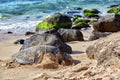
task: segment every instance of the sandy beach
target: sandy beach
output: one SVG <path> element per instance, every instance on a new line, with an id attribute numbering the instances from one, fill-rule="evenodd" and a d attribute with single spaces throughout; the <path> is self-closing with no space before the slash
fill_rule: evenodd
<path id="1" fill-rule="evenodd" d="M 7 63 L 6 65 L 7 59 L 9 62 L 9 60 L 13 54 L 17 53 L 21 47 L 21 45 L 17 44 L 12 44 L 17 40 L 23 38 L 25 39 L 26 37 L 22 35 L 23 36 L 17 36 L 13 34 L 3 34 L 3 36 L 5 40 L 1 40 L 0 43 L 0 62 L 0 80 L 114 80 L 114 79 L 111 78 L 118 77 L 116 80 L 118 80 L 120 79 L 119 75 L 120 75 L 118 70 L 111 70 L 110 68 L 106 70 L 102 67 L 98 68 L 96 68 L 97 63 L 96 60 L 92 60 L 88 59 L 87 55 L 86 55 L 85 51 L 87 47 L 95 42 L 96 41 L 87 41 L 88 36 L 89 38 L 89 32 L 87 35 L 87 32 L 83 32 L 85 36 L 86 40 L 86 41 L 79 42 L 81 41 L 75 41 L 67 43 L 67 44 L 71 46 L 73 50 L 73 54 L 71 54 L 76 64 L 77 65 L 65 66 L 60 66 L 60 68 L 58 69 L 44 69 L 36 67 L 36 65 L 23 65 L 18 67 L 12 68 L 10 68 L 6 67 Z M 114 73 L 113 72 L 117 72 L 113 75 L 112 76 L 110 75 Z"/>
<path id="2" fill-rule="evenodd" d="M 52 0 L 4 0 L 0 0 L 0 58 L 0 80 L 120 80 L 120 31 L 120 0 Z M 20 39 L 22 42 L 20 45 Z"/>

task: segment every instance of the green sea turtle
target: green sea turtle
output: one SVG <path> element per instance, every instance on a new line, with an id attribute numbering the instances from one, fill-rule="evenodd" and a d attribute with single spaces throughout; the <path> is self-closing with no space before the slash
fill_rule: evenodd
<path id="1" fill-rule="evenodd" d="M 30 64 L 38 62 L 41 57 L 40 56 L 40 55 L 48 53 L 52 53 L 55 57 L 56 56 L 59 54 L 60 56 L 60 52 L 58 48 L 53 46 L 44 45 L 38 46 L 40 45 L 32 47 L 31 47 L 20 51 L 16 54 L 11 57 L 14 59 L 15 59 L 15 61 L 21 64 Z"/>
<path id="2" fill-rule="evenodd" d="M 11 57 L 15 60 L 14 61 L 20 64 L 28 64 L 39 63 L 39 64 L 45 61 L 42 59 L 46 59 L 50 58 L 49 61 L 51 60 L 51 61 L 55 61 L 55 63 L 62 64 L 62 62 L 66 63 L 63 65 L 71 65 L 73 62 L 73 60 L 71 56 L 67 53 L 61 53 L 59 49 L 59 48 L 53 46 L 45 45 L 37 45 L 39 46 L 30 47 L 20 51 L 16 54 Z M 51 54 L 52 56 L 51 57 L 49 56 L 45 58 L 44 58 L 47 54 Z M 54 59 L 56 60 L 52 60 L 53 59 Z"/>

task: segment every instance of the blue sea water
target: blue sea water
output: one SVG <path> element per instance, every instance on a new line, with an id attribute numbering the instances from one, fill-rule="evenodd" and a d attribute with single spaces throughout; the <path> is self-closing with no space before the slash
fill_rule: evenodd
<path id="1" fill-rule="evenodd" d="M 0 29 L 3 30 L 10 30 L 14 32 L 21 32 L 30 31 L 34 31 L 35 26 L 43 19 L 54 13 L 66 13 L 70 11 L 74 11 L 76 7 L 79 7 L 85 9 L 90 9 L 94 8 L 99 9 L 103 14 L 107 13 L 105 11 L 107 10 L 110 5 L 116 4 L 120 4 L 120 0 L 0 0 Z M 80 9 L 77 14 L 81 14 L 82 16 Z"/>

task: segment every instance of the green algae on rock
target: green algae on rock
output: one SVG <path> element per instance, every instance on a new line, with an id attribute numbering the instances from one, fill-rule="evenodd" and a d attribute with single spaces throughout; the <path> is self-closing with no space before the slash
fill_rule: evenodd
<path id="1" fill-rule="evenodd" d="M 86 17 L 90 18 L 94 17 L 95 18 L 99 18 L 99 17 L 98 13 L 101 12 L 96 9 L 92 9 L 92 10 L 85 9 L 83 12 Z"/>
<path id="2" fill-rule="evenodd" d="M 45 19 L 36 26 L 36 31 L 38 31 L 40 29 L 44 29 L 45 30 L 55 28 L 59 29 L 57 28 L 71 28 L 72 24 L 72 23 L 71 19 L 67 16 L 63 14 L 57 13 L 55 14 L 54 14 L 51 16 Z"/>
<path id="3" fill-rule="evenodd" d="M 92 10 L 85 9 L 83 12 L 84 13 L 93 13 L 98 14 L 100 11 L 96 9 L 92 9 Z"/>
<path id="4" fill-rule="evenodd" d="M 119 14 L 120 16 L 120 7 L 113 7 L 106 12 L 111 13 Z"/>
<path id="5" fill-rule="evenodd" d="M 90 27 L 88 23 L 90 21 L 84 18 L 78 18 L 74 20 L 76 21 L 75 22 L 72 28 L 73 29 L 78 29 Z"/>

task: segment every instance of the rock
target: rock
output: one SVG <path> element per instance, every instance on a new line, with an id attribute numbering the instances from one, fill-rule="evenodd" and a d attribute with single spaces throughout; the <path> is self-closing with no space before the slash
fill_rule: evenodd
<path id="1" fill-rule="evenodd" d="M 66 15 L 58 13 L 55 14 L 45 19 L 37 25 L 36 30 L 37 31 L 39 31 L 39 29 L 43 29 L 46 30 L 54 28 L 70 28 L 72 26 L 72 22 L 70 18 Z"/>
<path id="2" fill-rule="evenodd" d="M 105 37 L 111 34 L 111 32 L 105 32 L 93 31 L 89 38 L 90 41 L 98 39 L 102 37 Z"/>
<path id="3" fill-rule="evenodd" d="M 119 4 L 114 4 L 112 5 L 111 5 L 107 8 L 111 8 L 120 6 Z"/>
<path id="4" fill-rule="evenodd" d="M 71 65 L 73 64 L 73 60 L 71 56 L 69 54 L 65 53 L 61 53 L 59 49 L 59 48 L 53 46 L 45 45 L 39 45 L 37 46 L 31 47 L 18 52 L 18 53 L 12 56 L 13 60 L 14 59 L 16 60 L 14 61 L 20 64 L 30 64 L 37 63 L 41 65 L 38 65 L 44 68 L 58 68 L 58 65 L 63 63 L 64 61 L 65 65 Z"/>
<path id="5" fill-rule="evenodd" d="M 8 30 L 7 34 L 13 34 L 13 32 L 9 31 Z"/>
<path id="6" fill-rule="evenodd" d="M 85 17 L 90 18 L 97 18 L 98 20 L 99 16 L 99 15 L 97 14 L 101 12 L 96 9 L 94 9 L 90 10 L 86 9 L 82 12 L 84 13 Z"/>
<path id="7" fill-rule="evenodd" d="M 90 24 L 94 24 L 92 23 L 97 22 L 97 19 L 91 19 L 90 22 Z"/>
<path id="8" fill-rule="evenodd" d="M 63 39 L 65 42 L 76 41 L 84 41 L 83 36 L 83 34 L 79 31 L 81 30 L 68 29 L 59 29 L 58 31 L 63 38 Z"/>
<path id="9" fill-rule="evenodd" d="M 73 9 L 78 10 L 82 10 L 82 8 L 80 7 L 76 7 Z"/>
<path id="10" fill-rule="evenodd" d="M 82 22 L 75 24 L 71 27 L 71 29 L 75 29 L 80 30 L 80 29 L 85 28 L 85 29 L 89 27 L 90 27 L 88 23 L 80 23 Z"/>
<path id="11" fill-rule="evenodd" d="M 79 11 L 74 10 L 72 11 L 68 11 L 67 14 L 70 14 L 79 13 Z"/>
<path id="12" fill-rule="evenodd" d="M 120 7 L 113 7 L 107 11 L 108 13 L 112 13 L 120 15 Z"/>
<path id="13" fill-rule="evenodd" d="M 113 66 L 117 66 L 119 69 L 120 67 L 119 63 L 120 65 L 120 32 L 116 32 L 118 33 L 114 33 L 104 38 L 102 38 L 97 41 L 92 45 L 88 47 L 86 51 L 88 58 L 97 60 L 98 64 L 99 65 L 103 65 L 104 67 Z"/>
<path id="14" fill-rule="evenodd" d="M 23 45 L 20 50 L 24 50 L 24 49 L 38 45 L 46 45 L 55 46 L 59 48 L 60 48 L 61 53 L 64 52 L 70 54 L 72 53 L 72 49 L 71 48 L 67 49 L 69 48 L 66 48 L 66 46 L 69 47 L 71 47 L 64 43 L 64 42 L 62 38 L 56 34 L 44 33 L 42 34 L 36 34 L 25 40 Z M 64 49 L 61 49 L 62 48 Z"/>
<path id="15" fill-rule="evenodd" d="M 86 9 L 82 12 L 85 13 L 93 13 L 97 14 L 101 12 L 100 11 L 96 9 L 92 9 L 90 10 Z"/>
<path id="16" fill-rule="evenodd" d="M 36 33 L 41 34 L 45 34 L 43 33 L 51 34 L 55 34 L 59 35 L 58 31 L 57 33 L 58 29 L 54 28 L 47 30 L 43 30 L 41 29 Z"/>
<path id="17" fill-rule="evenodd" d="M 25 33 L 25 36 L 27 36 L 35 34 L 36 33 L 32 32 L 29 31 Z"/>
<path id="18" fill-rule="evenodd" d="M 73 18 L 74 23 L 73 24 L 72 29 L 77 29 L 86 28 L 90 27 L 88 23 L 89 22 L 91 21 L 84 18 L 80 18 L 76 16 Z"/>
<path id="19" fill-rule="evenodd" d="M 15 41 L 14 44 L 24 44 L 24 39 L 19 39 Z"/>
<path id="20" fill-rule="evenodd" d="M 75 17 L 80 18 L 82 18 L 82 16 L 78 14 L 75 14 L 73 18 L 73 21 L 76 21 L 74 19 Z"/>
<path id="21" fill-rule="evenodd" d="M 120 15 L 114 14 L 109 14 L 111 15 L 107 15 L 103 17 L 102 17 L 97 21 L 99 22 L 94 22 L 93 27 L 95 31 L 106 32 L 115 32 L 120 31 Z"/>

